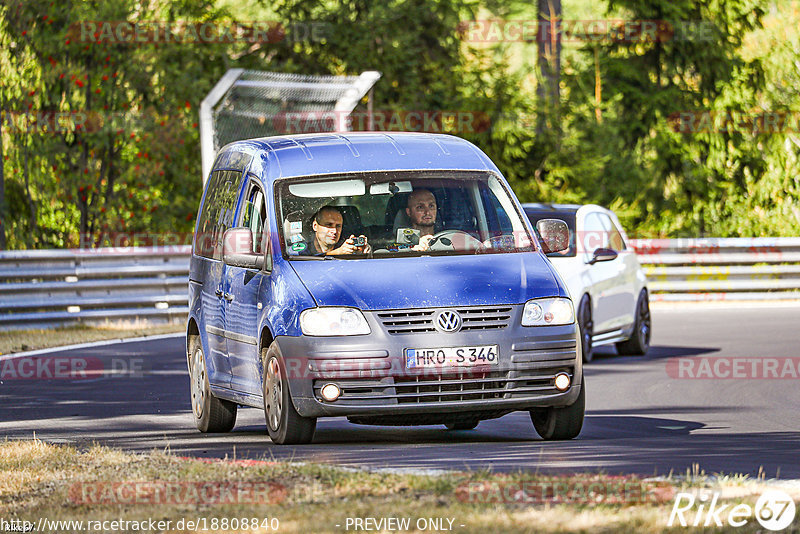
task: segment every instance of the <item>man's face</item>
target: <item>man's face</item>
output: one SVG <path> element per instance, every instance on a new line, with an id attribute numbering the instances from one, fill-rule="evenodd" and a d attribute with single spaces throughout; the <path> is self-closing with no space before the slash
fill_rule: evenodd
<path id="1" fill-rule="evenodd" d="M 334 210 L 324 210 L 319 217 L 321 222 L 313 221 L 313 229 L 319 242 L 328 245 L 335 245 L 338 241 L 340 237 L 342 229 L 343 221 L 342 215 L 338 212 Z"/>
<path id="2" fill-rule="evenodd" d="M 436 220 L 437 210 L 436 200 L 433 194 L 427 191 L 411 194 L 406 212 L 414 227 L 430 227 L 434 226 Z"/>

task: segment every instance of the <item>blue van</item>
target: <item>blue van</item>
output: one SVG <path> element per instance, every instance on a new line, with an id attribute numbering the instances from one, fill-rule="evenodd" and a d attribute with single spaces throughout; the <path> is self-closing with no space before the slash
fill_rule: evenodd
<path id="1" fill-rule="evenodd" d="M 497 168 L 481 150 L 465 140 L 445 135 L 367 132 L 273 137 L 236 142 L 220 150 L 207 181 L 198 216 L 191 259 L 186 350 L 195 422 L 201 432 L 228 432 L 234 427 L 238 405 L 263 408 L 271 441 L 282 444 L 311 442 L 318 417 L 345 416 L 354 424 L 407 425 L 443 424 L 450 430 L 469 430 L 482 421 L 520 410 L 529 411 L 535 429 L 543 439 L 571 439 L 580 433 L 585 412 L 580 338 L 566 288 L 544 254 L 568 247 L 568 231 L 564 222 L 547 218 L 537 224 L 542 241 L 537 241 L 519 203 Z"/>

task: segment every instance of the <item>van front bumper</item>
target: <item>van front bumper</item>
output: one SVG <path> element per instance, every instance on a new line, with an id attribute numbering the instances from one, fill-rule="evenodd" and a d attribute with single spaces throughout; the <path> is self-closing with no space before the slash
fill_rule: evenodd
<path id="1" fill-rule="evenodd" d="M 514 306 L 506 325 L 502 328 L 465 330 L 456 333 L 426 332 L 391 333 L 377 313 L 364 312 L 372 332 L 368 335 L 335 337 L 281 336 L 276 338 L 286 369 L 293 404 L 300 415 L 306 417 L 339 416 L 371 416 L 429 414 L 446 418 L 461 413 L 489 419 L 509 412 L 552 406 L 568 406 L 576 400 L 582 386 L 582 367 L 577 326 L 524 327 L 520 325 L 521 306 Z M 498 363 L 490 366 L 406 369 L 406 350 L 448 347 L 486 346 L 497 345 Z M 319 391 L 325 384 L 335 384 L 342 390 L 339 398 L 332 402 L 323 400 Z M 572 377 L 571 386 L 564 392 L 555 389 L 554 376 L 562 371 Z"/>

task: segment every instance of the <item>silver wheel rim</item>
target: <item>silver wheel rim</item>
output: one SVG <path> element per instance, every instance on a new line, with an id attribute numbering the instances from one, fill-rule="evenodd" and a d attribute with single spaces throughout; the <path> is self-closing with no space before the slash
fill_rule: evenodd
<path id="1" fill-rule="evenodd" d="M 275 431 L 279 430 L 282 412 L 282 383 L 279 366 L 277 358 L 273 357 L 268 362 L 267 369 L 265 399 L 265 408 L 267 419 L 271 429 Z"/>
<path id="2" fill-rule="evenodd" d="M 202 350 L 199 346 L 195 351 L 192 358 L 192 371 L 191 390 L 193 411 L 197 419 L 202 418 L 203 414 L 206 396 L 205 386 L 206 372 Z"/>

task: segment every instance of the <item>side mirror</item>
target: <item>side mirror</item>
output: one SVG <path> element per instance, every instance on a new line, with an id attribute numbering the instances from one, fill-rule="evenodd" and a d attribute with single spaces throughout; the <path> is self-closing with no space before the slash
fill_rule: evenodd
<path id="1" fill-rule="evenodd" d="M 587 263 L 591 265 L 598 262 L 610 261 L 616 259 L 618 256 L 618 254 L 615 250 L 607 248 L 598 248 L 593 252 L 593 256 Z"/>
<path id="2" fill-rule="evenodd" d="M 223 262 L 228 265 L 251 269 L 256 269 L 260 270 L 264 268 L 264 253 L 253 253 L 253 241 L 252 234 L 249 228 L 239 227 L 227 229 L 223 236 Z"/>
<path id="3" fill-rule="evenodd" d="M 545 254 L 560 252 L 569 249 L 569 230 L 567 224 L 563 220 L 557 219 L 541 219 L 535 224 L 541 238 L 543 250 Z"/>

